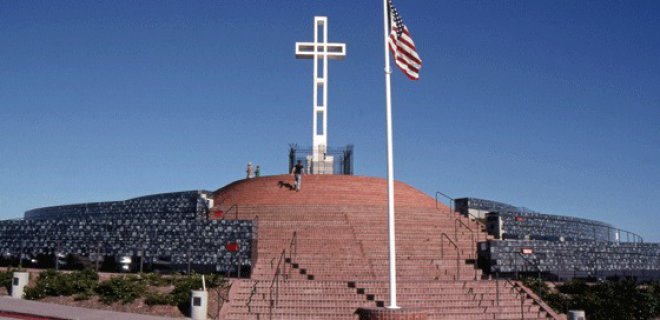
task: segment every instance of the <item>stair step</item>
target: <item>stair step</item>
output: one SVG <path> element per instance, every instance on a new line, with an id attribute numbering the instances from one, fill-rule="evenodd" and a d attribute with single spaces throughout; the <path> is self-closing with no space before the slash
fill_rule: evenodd
<path id="1" fill-rule="evenodd" d="M 357 320 L 356 309 L 363 306 L 384 306 L 389 299 L 389 260 L 387 214 L 387 183 L 380 178 L 304 175 L 303 189 L 298 193 L 278 186 L 279 181 L 291 183 L 291 176 L 285 175 L 238 181 L 214 193 L 214 200 L 219 207 L 237 204 L 239 219 L 258 219 L 256 254 L 258 258 L 252 269 L 252 280 L 237 280 L 230 290 L 230 301 L 223 306 L 224 319 L 285 319 L 289 320 L 344 319 Z M 397 296 L 401 305 L 421 308 L 427 311 L 429 320 L 479 320 L 546 319 L 548 314 L 532 299 L 521 300 L 517 291 L 506 281 L 482 280 L 483 272 L 477 268 L 476 243 L 488 239 L 482 225 L 455 213 L 425 194 L 403 183 L 395 182 L 397 260 Z M 283 268 L 276 266 L 283 249 L 286 253 Z M 273 282 L 274 275 L 278 270 L 284 273 Z"/>

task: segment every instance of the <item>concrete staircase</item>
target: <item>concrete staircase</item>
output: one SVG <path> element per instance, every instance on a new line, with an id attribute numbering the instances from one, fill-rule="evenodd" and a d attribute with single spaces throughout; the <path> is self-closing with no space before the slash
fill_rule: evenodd
<path id="1" fill-rule="evenodd" d="M 386 181 L 376 178 L 349 176 L 317 175 L 304 176 L 300 193 L 289 189 L 293 177 L 282 175 L 238 181 L 214 192 L 215 211 L 222 211 L 224 218 L 258 220 L 255 262 L 250 280 L 237 280 L 230 290 L 230 301 L 223 306 L 221 319 L 359 319 L 354 311 L 363 306 L 385 306 L 389 303 L 387 227 L 387 193 Z M 517 282 L 484 280 L 481 271 L 475 267 L 477 242 L 488 238 L 479 225 L 454 213 L 428 196 L 402 182 L 395 183 L 398 306 L 419 307 L 427 311 L 430 319 L 550 319 L 559 317 Z"/>

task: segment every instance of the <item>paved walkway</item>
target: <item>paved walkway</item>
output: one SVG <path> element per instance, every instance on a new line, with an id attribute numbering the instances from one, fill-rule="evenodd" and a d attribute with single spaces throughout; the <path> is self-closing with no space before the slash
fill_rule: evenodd
<path id="1" fill-rule="evenodd" d="M 35 318 L 66 320 L 156 320 L 175 319 L 173 318 L 135 314 L 102 310 L 90 309 L 53 304 L 27 300 L 22 300 L 4 296 L 0 298 L 0 312 L 5 312 L 0 319 L 8 318 L 11 319 L 27 319 L 24 317 L 14 317 L 9 314 L 19 314 L 36 316 Z"/>

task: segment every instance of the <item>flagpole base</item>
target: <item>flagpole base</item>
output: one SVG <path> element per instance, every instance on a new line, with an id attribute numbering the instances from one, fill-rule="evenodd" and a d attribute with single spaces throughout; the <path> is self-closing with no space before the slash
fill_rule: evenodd
<path id="1" fill-rule="evenodd" d="M 365 307 L 357 309 L 357 313 L 360 320 L 427 320 L 427 312 L 419 308 L 404 308 L 400 307 L 396 308 L 397 309 L 381 307 L 382 308 L 374 307 L 371 308 Z"/>

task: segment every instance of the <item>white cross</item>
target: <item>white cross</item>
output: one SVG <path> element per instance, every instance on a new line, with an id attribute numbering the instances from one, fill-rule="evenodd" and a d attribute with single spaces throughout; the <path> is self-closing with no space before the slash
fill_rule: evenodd
<path id="1" fill-rule="evenodd" d="M 313 73 L 313 153 L 312 155 L 314 163 L 324 159 L 323 156 L 327 147 L 327 94 L 328 72 L 328 59 L 343 60 L 346 55 L 346 44 L 342 43 L 328 43 L 327 39 L 328 31 L 328 21 L 327 17 L 317 17 L 314 18 L 314 42 L 296 42 L 296 58 L 301 59 L 313 59 L 314 64 Z M 319 64 L 322 60 L 322 70 L 319 70 Z M 321 94 L 319 97 L 319 90 L 321 90 Z"/>

